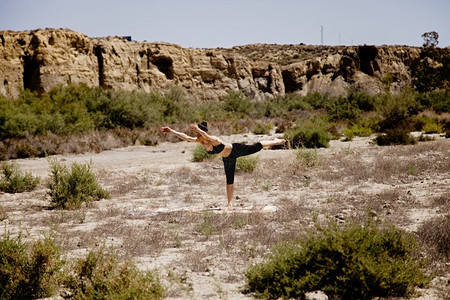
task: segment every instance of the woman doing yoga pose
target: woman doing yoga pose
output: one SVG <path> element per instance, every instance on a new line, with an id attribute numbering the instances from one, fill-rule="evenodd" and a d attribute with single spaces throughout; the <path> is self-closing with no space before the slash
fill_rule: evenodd
<path id="1" fill-rule="evenodd" d="M 283 145 L 286 141 L 283 139 L 276 139 L 269 141 L 261 141 L 252 145 L 248 145 L 237 143 L 227 143 L 220 139 L 219 137 L 208 134 L 207 122 L 203 122 L 197 125 L 192 123 L 190 126 L 196 133 L 196 137 L 192 137 L 184 133 L 176 131 L 166 126 L 160 128 L 160 132 L 170 133 L 185 141 L 199 143 L 206 149 L 209 154 L 216 154 L 222 157 L 226 176 L 226 181 L 227 185 L 226 188 L 228 204 L 227 208 L 231 211 L 234 191 L 234 179 L 236 164 L 236 159 L 239 157 L 253 154 L 259 151 L 264 147 L 268 147 L 278 145 Z"/>

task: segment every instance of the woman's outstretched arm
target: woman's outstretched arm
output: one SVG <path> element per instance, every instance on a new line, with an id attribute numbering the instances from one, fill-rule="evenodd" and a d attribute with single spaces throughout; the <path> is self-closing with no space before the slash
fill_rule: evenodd
<path id="1" fill-rule="evenodd" d="M 210 135 L 201 129 L 199 128 L 197 124 L 191 124 L 190 127 L 196 132 L 201 135 L 204 139 L 208 140 L 214 144 L 212 145 L 217 145 L 224 142 L 221 139 L 216 136 L 214 136 Z"/>
<path id="2" fill-rule="evenodd" d="M 176 136 L 182 140 L 190 142 L 198 142 L 197 138 L 192 137 L 184 133 L 176 131 L 167 126 L 160 128 L 160 131 L 166 133 L 170 133 Z"/>

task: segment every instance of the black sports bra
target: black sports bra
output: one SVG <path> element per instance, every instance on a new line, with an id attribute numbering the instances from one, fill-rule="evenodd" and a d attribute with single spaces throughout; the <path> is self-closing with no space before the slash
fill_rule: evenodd
<path id="1" fill-rule="evenodd" d="M 222 152 L 225 146 L 224 144 L 220 144 L 216 146 L 213 145 L 213 149 L 210 151 L 206 151 L 210 154 L 217 154 L 221 152 Z"/>

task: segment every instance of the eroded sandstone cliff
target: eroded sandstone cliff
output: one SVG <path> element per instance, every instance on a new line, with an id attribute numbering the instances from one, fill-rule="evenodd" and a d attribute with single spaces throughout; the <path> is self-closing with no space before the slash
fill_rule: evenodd
<path id="1" fill-rule="evenodd" d="M 256 44 L 225 49 L 186 49 L 174 44 L 159 42 L 130 42 L 120 37 L 92 38 L 80 33 L 65 29 L 41 29 L 24 32 L 0 31 L 0 94 L 13 98 L 17 97 L 20 89 L 25 88 L 39 92 L 46 91 L 59 84 L 74 83 L 84 83 L 90 86 L 100 86 L 118 89 L 147 91 L 162 90 L 175 86 L 183 87 L 190 95 L 203 99 L 218 99 L 230 90 L 238 90 L 255 100 L 291 93 L 307 94 L 309 92 L 327 93 L 331 95 L 339 95 L 347 93 L 350 88 L 376 94 L 388 88 L 392 90 L 400 90 L 411 83 L 409 67 L 410 61 L 419 56 L 420 48 L 404 46 L 346 46 L 333 47 L 325 46 Z"/>

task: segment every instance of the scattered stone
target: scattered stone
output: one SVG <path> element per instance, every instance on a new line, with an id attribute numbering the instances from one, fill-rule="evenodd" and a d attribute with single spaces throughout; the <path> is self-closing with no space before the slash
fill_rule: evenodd
<path id="1" fill-rule="evenodd" d="M 320 291 L 312 291 L 314 292 L 309 292 L 305 294 L 305 300 L 328 300 L 328 297 L 324 292 Z"/>

